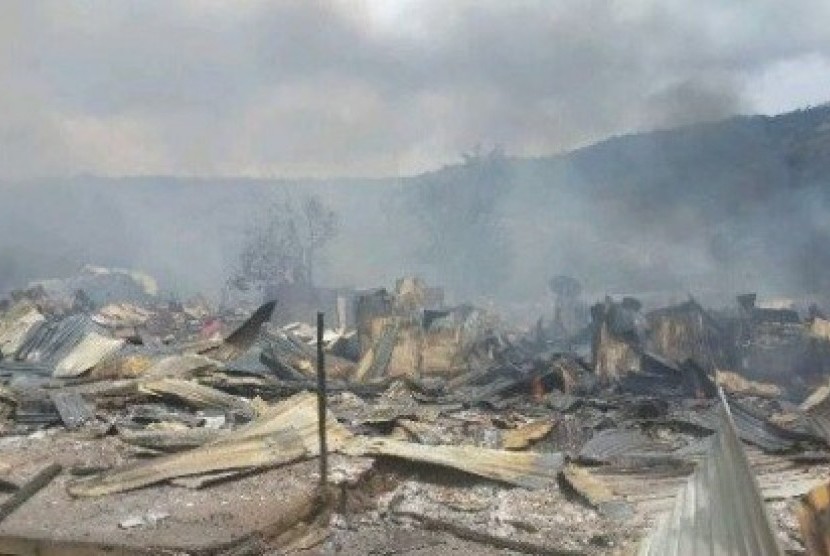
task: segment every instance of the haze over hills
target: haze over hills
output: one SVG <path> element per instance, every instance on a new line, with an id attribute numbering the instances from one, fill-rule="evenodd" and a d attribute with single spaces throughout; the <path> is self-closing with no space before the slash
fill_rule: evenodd
<path id="1" fill-rule="evenodd" d="M 828 186 L 830 182 L 830 107 L 824 106 L 774 117 L 739 117 L 716 123 L 615 138 L 563 156 L 526 162 L 518 180 L 524 184 L 525 198 L 516 206 L 541 207 L 551 214 L 551 226 L 546 234 L 557 266 L 574 268 L 598 289 L 625 290 L 673 289 L 682 290 L 759 288 L 773 293 L 816 292 L 829 285 L 824 270 L 828 261 Z M 548 192 L 543 202 L 533 203 L 535 193 Z M 578 219 L 567 207 L 579 207 Z M 563 213 L 552 210 L 558 206 L 567 208 Z M 562 243 L 575 246 L 562 250 Z"/>
<path id="2" fill-rule="evenodd" d="M 168 177 L 105 178 L 89 177 L 6 184 L 0 189 L 0 289 L 9 290 L 33 279 L 68 274 L 85 262 L 102 265 L 137 267 L 156 275 L 165 289 L 180 293 L 219 292 L 234 263 L 245 227 L 270 200 L 312 192 L 322 197 L 340 216 L 340 234 L 327 248 L 320 274 L 323 284 L 365 287 L 389 283 L 396 277 L 413 271 L 436 283 L 448 283 L 456 299 L 493 297 L 501 300 L 528 301 L 544 296 L 547 277 L 565 272 L 583 280 L 591 293 L 736 291 L 751 290 L 784 295 L 825 291 L 830 284 L 830 217 L 830 105 L 777 116 L 734 117 L 720 122 L 612 138 L 577 151 L 536 159 L 502 158 L 499 196 L 494 197 L 493 218 L 505 243 L 489 259 L 481 236 L 449 242 L 456 254 L 475 251 L 481 255 L 464 276 L 495 272 L 493 281 L 452 280 L 441 263 L 424 257 L 420 246 L 431 233 L 413 212 L 430 210 L 428 200 L 415 208 L 412 192 L 424 188 L 471 188 L 481 175 L 466 171 L 464 166 L 452 166 L 406 178 L 322 180 L 197 179 Z M 461 211 L 458 230 L 471 215 Z"/>

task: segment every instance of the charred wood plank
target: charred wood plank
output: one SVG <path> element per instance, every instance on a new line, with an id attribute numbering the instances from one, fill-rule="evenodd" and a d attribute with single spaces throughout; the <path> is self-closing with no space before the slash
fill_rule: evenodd
<path id="1" fill-rule="evenodd" d="M 29 481 L 24 484 L 9 498 L 0 505 L 0 523 L 9 515 L 39 491 L 46 486 L 60 473 L 62 468 L 59 464 L 53 463 L 43 468 L 34 475 Z"/>

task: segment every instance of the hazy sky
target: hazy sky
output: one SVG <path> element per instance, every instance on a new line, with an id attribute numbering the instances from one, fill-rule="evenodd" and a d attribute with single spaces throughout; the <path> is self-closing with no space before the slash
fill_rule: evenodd
<path id="1" fill-rule="evenodd" d="M 830 101 L 830 3 L 826 0 L 697 0 L 543 1 L 493 0 L 247 1 L 243 0 L 75 1 L 6 0 L 0 4 L 0 179 L 86 173 L 109 175 L 164 174 L 189 175 L 317 176 L 409 174 L 449 163 L 476 144 L 502 144 L 511 155 L 546 154 L 582 145 L 613 134 L 718 118 L 737 113 L 775 113 Z"/>

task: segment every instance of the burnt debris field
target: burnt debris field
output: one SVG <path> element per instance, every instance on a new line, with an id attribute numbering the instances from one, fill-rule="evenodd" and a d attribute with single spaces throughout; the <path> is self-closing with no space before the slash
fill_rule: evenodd
<path id="1" fill-rule="evenodd" d="M 5 0 L 0 3 L 0 556 L 255 556 L 262 555 L 427 556 L 519 554 L 634 556 L 830 556 L 830 25 L 830 1 L 575 0 L 199 0 Z"/>
<path id="2" fill-rule="evenodd" d="M 523 330 L 484 308 L 446 304 L 443 291 L 414 278 L 399 279 L 393 288 L 332 292 L 326 322 L 287 322 L 277 299 L 255 308 L 216 306 L 202 296 L 176 302 L 159 298 L 153 278 L 127 270 L 87 267 L 71 278 L 41 282 L 8 295 L 0 319 L 0 438 L 3 499 L 0 505 L 0 543 L 13 553 L 233 554 L 463 550 L 555 554 L 672 554 L 714 545 L 731 554 L 751 545 L 753 554 L 820 552 L 826 547 L 827 492 L 830 457 L 830 322 L 816 303 L 801 311 L 742 294 L 729 306 L 712 310 L 695 300 L 647 309 L 635 297 L 607 298 L 589 306 L 576 279 L 560 275 L 548 284 L 556 299 L 548 317 Z"/>

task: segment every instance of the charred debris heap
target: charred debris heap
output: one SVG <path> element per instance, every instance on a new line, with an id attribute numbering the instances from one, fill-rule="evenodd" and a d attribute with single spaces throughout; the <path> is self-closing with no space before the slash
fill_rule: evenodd
<path id="1" fill-rule="evenodd" d="M 279 305 L 271 301 L 254 310 L 218 310 L 200 297 L 183 303 L 163 302 L 151 277 L 122 270 L 88 268 L 76 279 L 38 283 L 3 300 L 0 333 L 0 552 L 28 554 L 43 550 L 138 554 L 256 554 L 298 550 L 358 553 L 423 546 L 461 550 L 564 554 L 829 554 L 830 324 L 815 306 L 803 315 L 790 308 L 765 309 L 749 294 L 724 311 L 709 311 L 694 300 L 645 312 L 637 299 L 605 300 L 588 309 L 577 284 L 561 277 L 550 282 L 557 303 L 551 318 L 526 331 L 512 330 L 491 313 L 472 306 L 445 307 L 441 291 L 412 278 L 399 280 L 393 292 L 382 289 L 342 295 L 322 339 L 326 368 L 326 486 L 318 488 L 317 330 L 309 324 L 281 322 Z"/>

